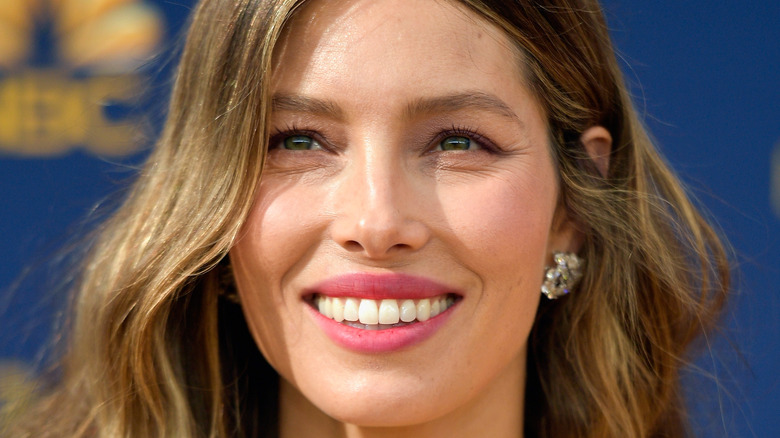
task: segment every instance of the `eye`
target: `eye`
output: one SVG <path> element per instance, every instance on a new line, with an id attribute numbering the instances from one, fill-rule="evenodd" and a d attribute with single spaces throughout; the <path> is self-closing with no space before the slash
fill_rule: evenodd
<path id="1" fill-rule="evenodd" d="M 464 151 L 478 148 L 478 145 L 476 143 L 472 144 L 472 140 L 468 137 L 464 136 L 449 136 L 440 141 L 439 146 L 442 151 Z"/>
<path id="2" fill-rule="evenodd" d="M 446 152 L 454 152 L 477 151 L 489 153 L 498 153 L 501 151 L 491 139 L 481 133 L 476 129 L 465 126 L 454 125 L 449 129 L 445 129 L 437 133 L 428 144 L 432 146 L 431 151 Z"/>
<path id="3" fill-rule="evenodd" d="M 320 144 L 310 136 L 297 134 L 298 135 L 293 135 L 285 136 L 281 141 L 278 147 L 288 150 L 309 150 L 320 149 L 322 148 Z"/>

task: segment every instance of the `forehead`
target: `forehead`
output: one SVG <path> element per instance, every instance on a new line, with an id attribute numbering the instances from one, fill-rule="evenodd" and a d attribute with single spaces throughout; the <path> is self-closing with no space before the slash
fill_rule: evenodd
<path id="1" fill-rule="evenodd" d="M 453 91 L 447 88 L 462 88 L 468 84 L 496 94 L 523 81 L 519 53 L 502 31 L 460 3 L 443 0 L 353 0 L 336 2 L 316 0 L 304 5 L 288 24 L 274 54 L 273 87 L 276 91 L 316 95 L 323 92 L 350 93 L 381 90 L 388 95 L 404 95 L 415 91 L 432 93 Z"/>

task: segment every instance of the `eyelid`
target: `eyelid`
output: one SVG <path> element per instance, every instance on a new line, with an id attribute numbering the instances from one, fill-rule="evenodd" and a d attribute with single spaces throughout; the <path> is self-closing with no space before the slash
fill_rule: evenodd
<path id="1" fill-rule="evenodd" d="M 438 147 L 441 142 L 448 137 L 457 136 L 466 137 L 475 142 L 479 145 L 480 149 L 494 153 L 498 153 L 502 151 L 495 143 L 486 136 L 482 134 L 477 130 L 469 127 L 453 125 L 451 128 L 437 132 L 428 144 Z"/>
<path id="2" fill-rule="evenodd" d="M 279 147 L 286 138 L 293 136 L 304 136 L 311 137 L 314 142 L 320 146 L 321 150 L 331 150 L 333 149 L 323 136 L 315 130 L 297 128 L 294 124 L 283 129 L 274 129 L 274 133 L 270 135 L 268 142 L 268 149 L 283 149 Z"/>
<path id="3" fill-rule="evenodd" d="M 437 131 L 426 144 L 434 146 L 438 146 L 445 138 L 453 136 L 459 136 L 466 137 L 477 143 L 481 150 L 493 153 L 500 153 L 504 150 L 499 147 L 488 137 L 480 133 L 478 129 L 465 126 L 452 125 L 451 128 Z M 291 136 L 300 135 L 308 136 L 321 146 L 322 150 L 331 151 L 335 149 L 317 130 L 307 129 L 302 129 L 294 125 L 289 125 L 282 129 L 275 129 L 273 134 L 270 135 L 268 142 L 268 149 L 276 149 L 284 139 Z"/>

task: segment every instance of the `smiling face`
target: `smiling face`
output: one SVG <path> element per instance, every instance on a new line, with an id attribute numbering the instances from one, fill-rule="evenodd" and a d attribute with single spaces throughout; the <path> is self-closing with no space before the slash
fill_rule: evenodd
<path id="1" fill-rule="evenodd" d="M 504 34 L 458 4 L 441 1 L 360 0 L 334 3 L 310 2 L 296 14 L 275 52 L 271 143 L 258 195 L 240 238 L 230 255 L 246 319 L 261 350 L 278 372 L 312 404 L 335 419 L 356 424 L 391 426 L 421 423 L 469 409 L 479 403 L 521 403 L 525 368 L 526 344 L 538 304 L 542 273 L 552 250 L 571 250 L 571 230 L 554 224 L 558 193 L 544 115 L 524 82 L 518 55 Z"/>

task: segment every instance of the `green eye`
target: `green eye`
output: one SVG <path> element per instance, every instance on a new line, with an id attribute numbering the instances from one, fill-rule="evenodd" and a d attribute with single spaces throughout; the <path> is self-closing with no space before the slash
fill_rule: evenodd
<path id="1" fill-rule="evenodd" d="M 291 150 L 308 150 L 316 148 L 317 144 L 310 136 L 302 135 L 292 135 L 285 138 L 282 143 L 284 149 Z"/>
<path id="2" fill-rule="evenodd" d="M 463 151 L 471 149 L 471 141 L 468 137 L 458 136 L 449 136 L 442 140 L 440 143 L 441 150 L 446 151 Z"/>

